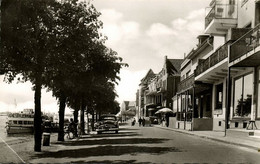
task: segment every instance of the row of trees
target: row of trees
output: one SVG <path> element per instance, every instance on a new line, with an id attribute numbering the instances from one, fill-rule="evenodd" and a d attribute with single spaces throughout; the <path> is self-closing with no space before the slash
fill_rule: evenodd
<path id="1" fill-rule="evenodd" d="M 116 52 L 105 46 L 106 37 L 101 34 L 102 22 L 97 18 L 101 15 L 92 4 L 81 2 L 77 0 L 64 0 L 60 1 L 52 0 L 2 0 L 1 9 L 1 48 L 0 63 L 1 73 L 5 75 L 5 80 L 10 83 L 16 78 L 21 82 L 29 81 L 33 84 L 35 108 L 34 123 L 35 134 L 34 135 L 35 142 L 34 151 L 41 151 L 41 142 L 42 138 L 41 123 L 41 92 L 42 88 L 47 88 L 57 98 L 59 105 L 59 126 L 58 141 L 64 141 L 64 115 L 66 105 L 74 110 L 74 119 L 78 120 L 78 111 L 81 111 L 81 126 L 84 130 L 84 111 L 101 113 L 102 112 L 116 113 L 119 109 L 119 105 L 115 100 L 116 94 L 114 89 L 116 84 L 119 79 L 118 74 L 121 68 L 128 65 L 122 63 L 122 59 L 118 56 Z"/>

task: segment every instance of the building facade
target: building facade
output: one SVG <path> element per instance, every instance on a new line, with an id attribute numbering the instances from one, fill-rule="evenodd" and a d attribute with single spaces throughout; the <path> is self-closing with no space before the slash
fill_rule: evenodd
<path id="1" fill-rule="evenodd" d="M 166 107 L 171 109 L 173 108 L 172 101 L 172 97 L 176 94 L 177 90 L 177 86 L 180 80 L 180 68 L 181 62 L 184 60 L 180 59 L 168 59 L 166 55 L 165 57 L 163 66 L 161 70 L 158 74 L 153 74 L 153 76 L 149 76 L 149 78 L 147 78 L 147 74 L 144 79 L 141 80 L 141 84 L 138 86 L 142 86 L 139 88 L 139 97 L 140 98 L 143 98 L 143 102 L 139 100 L 139 103 L 143 104 L 139 106 L 141 110 L 139 111 L 142 111 L 140 115 L 142 117 L 151 117 L 155 116 L 155 112 L 161 108 Z M 142 88 L 142 92 L 140 92 L 140 89 L 141 88 Z M 141 97 L 140 94 L 144 94 Z"/>
<path id="2" fill-rule="evenodd" d="M 182 129 L 193 130 L 206 130 L 223 131 L 227 128 L 246 128 L 250 127 L 255 128 L 260 125 L 257 119 L 260 117 L 259 96 L 259 67 L 260 63 L 259 58 L 259 16 L 260 12 L 259 5 L 259 1 L 247 0 L 249 1 L 223 0 L 213 0 L 210 4 L 209 10 L 205 18 L 205 34 L 198 36 L 198 42 L 197 47 L 190 52 L 185 58 L 181 66 L 181 81 L 177 95 L 173 97 L 173 105 L 176 112 L 176 121 L 173 121 L 173 127 Z"/>
<path id="3" fill-rule="evenodd" d="M 137 118 L 144 117 L 146 116 L 145 103 L 145 93 L 148 87 L 148 85 L 151 79 L 155 77 L 155 73 L 150 69 L 147 73 L 143 79 L 141 79 L 141 81 L 139 85 L 139 88 L 137 92 L 139 93 L 135 94 L 139 97 L 135 98 L 138 100 L 137 107 L 137 111 L 136 116 Z"/>

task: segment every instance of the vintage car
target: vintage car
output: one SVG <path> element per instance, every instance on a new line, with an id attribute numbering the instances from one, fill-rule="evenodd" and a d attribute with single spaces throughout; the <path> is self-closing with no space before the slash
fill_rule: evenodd
<path id="1" fill-rule="evenodd" d="M 118 133 L 119 127 L 118 123 L 117 118 L 116 116 L 111 114 L 106 114 L 108 115 L 102 115 L 99 120 L 99 121 L 95 123 L 95 128 L 98 134 L 101 134 L 102 132 L 109 131 L 115 131 L 115 133 Z"/>

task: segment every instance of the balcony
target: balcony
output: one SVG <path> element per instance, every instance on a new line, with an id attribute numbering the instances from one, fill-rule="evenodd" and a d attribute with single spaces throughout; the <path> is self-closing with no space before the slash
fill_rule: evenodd
<path id="1" fill-rule="evenodd" d="M 228 29 L 233 28 L 237 26 L 237 5 L 223 4 L 216 4 L 210 8 L 209 7 L 210 10 L 205 18 L 205 33 L 207 34 L 224 35 L 227 33 Z"/>
<path id="2" fill-rule="evenodd" d="M 229 66 L 242 66 L 240 67 L 247 66 L 259 66 L 260 60 L 260 25 L 259 23 L 256 27 L 248 32 L 236 41 L 230 46 L 230 53 L 229 62 Z"/>
<path id="3" fill-rule="evenodd" d="M 218 80 L 218 78 L 217 74 L 221 74 L 223 70 L 227 68 L 228 47 L 228 43 L 226 43 L 215 51 L 213 54 L 206 59 L 200 59 L 197 67 L 195 71 L 195 78 L 196 82 L 197 80 L 206 82 L 210 81 L 214 81 Z M 203 72 L 212 72 L 206 74 Z"/>
<path id="4" fill-rule="evenodd" d="M 191 88 L 193 86 L 194 82 L 194 75 L 192 75 L 187 78 L 181 81 L 179 85 L 178 86 L 178 91 L 179 93 Z"/>

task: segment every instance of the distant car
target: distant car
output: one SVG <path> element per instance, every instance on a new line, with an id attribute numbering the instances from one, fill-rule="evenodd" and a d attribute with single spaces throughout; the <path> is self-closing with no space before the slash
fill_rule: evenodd
<path id="1" fill-rule="evenodd" d="M 119 127 L 118 123 L 117 118 L 116 116 L 111 114 L 106 114 L 108 115 L 102 115 L 99 120 L 99 121 L 95 123 L 95 128 L 98 134 L 101 134 L 102 132 L 109 131 L 115 131 L 115 133 L 118 133 L 119 129 Z"/>
<path id="2" fill-rule="evenodd" d="M 158 118 L 155 116 L 150 116 L 150 118 L 149 118 L 151 122 L 151 124 L 158 124 Z"/>

